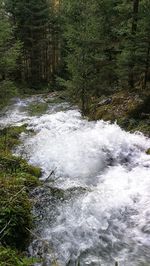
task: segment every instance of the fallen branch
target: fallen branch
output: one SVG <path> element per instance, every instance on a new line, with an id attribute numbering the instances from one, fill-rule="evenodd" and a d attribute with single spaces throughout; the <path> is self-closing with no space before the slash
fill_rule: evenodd
<path id="1" fill-rule="evenodd" d="M 55 175 L 55 172 L 57 168 L 57 166 L 55 169 L 51 171 L 49 175 L 44 181 L 45 184 L 54 173 Z"/>
<path id="2" fill-rule="evenodd" d="M 24 186 L 20 191 L 17 192 L 14 196 L 10 198 L 9 203 L 13 201 L 25 188 Z"/>
<path id="3" fill-rule="evenodd" d="M 7 224 L 6 222 L 6 224 L 2 230 L 0 231 L 0 235 L 4 232 L 10 223 L 12 219 L 12 217 Z M 2 235 L 2 237 L 3 237 L 3 236 Z M 1 237 L 1 239 L 2 239 L 2 238 Z"/>

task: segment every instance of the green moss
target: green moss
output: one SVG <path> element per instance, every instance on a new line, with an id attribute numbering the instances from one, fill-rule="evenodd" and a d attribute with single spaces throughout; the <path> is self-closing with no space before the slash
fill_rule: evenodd
<path id="1" fill-rule="evenodd" d="M 0 183 L 0 200 L 1 204 L 0 221 L 0 231 L 2 231 L 1 238 L 1 243 L 5 245 L 9 245 L 11 247 L 16 248 L 19 250 L 24 250 L 28 244 L 30 239 L 30 234 L 28 230 L 25 228 L 27 228 L 31 229 L 32 225 L 32 219 L 31 208 L 32 206 L 27 193 L 26 188 L 21 182 L 18 182 L 16 178 L 12 177 L 8 177 L 2 178 L 1 176 Z"/>
<path id="2" fill-rule="evenodd" d="M 58 97 L 53 97 L 55 98 L 49 98 L 45 101 L 49 104 L 57 104 L 63 102 L 64 100 Z"/>
<path id="3" fill-rule="evenodd" d="M 2 130 L 0 130 L 0 152 L 4 152 L 5 150 L 5 152 L 9 151 L 15 146 L 20 144 L 20 142 L 19 137 L 22 132 L 27 132 L 27 128 L 26 130 L 27 125 L 22 125 L 24 126 L 16 127 L 9 127 Z"/>
<path id="4" fill-rule="evenodd" d="M 110 121 L 112 122 L 117 121 L 118 124 L 124 129 L 131 132 L 139 131 L 143 133 L 147 136 L 150 136 L 150 107 L 149 103 L 150 99 L 150 95 L 140 95 L 140 94 L 122 90 L 123 91 L 116 92 L 111 95 L 110 94 L 111 102 L 108 104 L 101 104 L 102 100 L 107 99 L 107 95 L 106 97 L 103 96 L 99 98 L 94 99 L 91 103 L 88 116 L 91 120 L 97 120 L 102 119 L 106 121 Z"/>
<path id="5" fill-rule="evenodd" d="M 145 96 L 141 102 L 131 110 L 129 112 L 129 116 L 133 117 L 137 119 L 144 119 L 142 120 L 150 118 L 150 95 L 146 95 L 148 96 Z"/>
<path id="6" fill-rule="evenodd" d="M 32 103 L 28 106 L 27 111 L 28 109 L 29 114 L 33 116 L 40 115 L 46 112 L 48 108 L 48 103 L 44 102 L 46 103 Z"/>
<path id="7" fill-rule="evenodd" d="M 50 189 L 52 197 L 54 197 L 60 199 L 60 198 L 64 198 L 64 190 L 62 189 L 55 188 L 51 187 L 51 189 Z"/>
<path id="8" fill-rule="evenodd" d="M 42 183 L 37 179 L 38 178 L 34 176 L 29 174 L 23 173 L 22 173 L 17 176 L 15 177 L 17 178 L 23 182 L 25 186 L 29 189 L 32 189 L 40 185 Z"/>
<path id="9" fill-rule="evenodd" d="M 29 165 L 24 159 L 12 155 L 11 150 L 14 146 L 20 144 L 19 136 L 21 132 L 26 131 L 26 125 L 19 127 L 13 127 L 5 129 L 0 131 L 0 203 L 1 201 L 0 220 L 1 244 L 5 246 L 7 245 L 11 248 L 15 248 L 22 251 L 28 246 L 30 239 L 30 232 L 27 230 L 32 228 L 33 222 L 32 207 L 32 203 L 29 196 L 30 189 L 34 188 L 40 184 L 38 177 L 40 177 L 41 173 L 40 169 L 36 167 Z M 13 264 L 10 263 L 10 265 L 31 265 L 29 264 L 14 264 L 18 262 L 14 260 Z M 0 254 L 0 265 L 4 265 L 2 259 Z"/>
<path id="10" fill-rule="evenodd" d="M 137 122 L 136 120 L 132 118 L 128 118 L 124 117 L 126 118 L 121 118 L 117 119 L 117 121 L 118 125 L 124 129 L 129 131 L 133 131 L 133 129 L 137 128 L 138 124 L 138 120 Z"/>
<path id="11" fill-rule="evenodd" d="M 27 183 L 30 183 L 37 185 L 38 183 L 38 178 L 40 177 L 41 173 L 41 172 L 40 168 L 29 165 L 26 161 L 19 157 L 13 156 L 11 153 L 11 149 L 15 146 L 19 144 L 20 144 L 19 136 L 22 132 L 26 132 L 26 125 L 24 125 L 20 127 L 11 127 L 0 131 L 0 164 L 1 172 L 0 176 L 7 175 L 14 175 L 18 178 L 18 177 L 22 178 L 22 175 L 24 180 L 26 179 Z M 29 181 L 29 176 L 32 181 L 30 182 Z"/>
<path id="12" fill-rule="evenodd" d="M 138 131 L 143 133 L 145 135 L 149 137 L 150 135 L 150 125 L 148 122 L 147 124 L 145 120 L 134 119 L 128 118 L 130 119 L 125 119 L 124 122 L 120 123 L 122 124 L 118 123 L 118 124 L 124 128 L 126 130 L 131 131 L 129 132 L 134 132 Z"/>
<path id="13" fill-rule="evenodd" d="M 28 258 L 24 256 L 21 254 L 20 254 L 15 250 L 1 246 L 0 247 L 0 266 L 29 266 L 34 265 L 32 264 L 38 261 L 32 258 Z"/>
<path id="14" fill-rule="evenodd" d="M 95 114 L 95 116 L 96 120 L 100 119 L 104 119 L 105 117 L 105 115 L 107 111 L 106 107 L 101 107 L 103 108 L 97 108 Z"/>
<path id="15" fill-rule="evenodd" d="M 41 176 L 41 172 L 40 168 L 29 165 L 28 164 L 26 161 L 19 157 L 14 156 L 10 154 L 0 154 L 0 164 L 1 170 L 0 177 L 7 176 L 5 175 L 14 177 L 19 181 L 20 179 L 25 186 L 30 187 L 28 188 L 34 187 L 40 184 L 39 177 Z"/>
<path id="16" fill-rule="evenodd" d="M 146 152 L 147 155 L 150 155 L 150 147 Z"/>
<path id="17" fill-rule="evenodd" d="M 20 157 L 15 156 L 10 153 L 6 154 L 4 153 L 0 153 L 0 163 L 3 169 L 4 171 L 5 169 L 5 173 L 12 173 L 10 174 L 15 173 L 22 172 L 31 173 L 31 172 L 32 167 L 34 170 L 34 167 L 33 167 L 29 165 L 28 165 L 26 161 Z"/>
<path id="18" fill-rule="evenodd" d="M 135 127 L 131 130 L 134 131 L 139 131 L 146 135 L 146 136 L 150 137 L 150 124 L 147 124 L 145 121 L 141 120 L 138 125 L 138 126 Z"/>
<path id="19" fill-rule="evenodd" d="M 38 167 L 33 166 L 31 165 L 27 165 L 27 169 L 26 167 L 27 172 L 33 176 L 37 177 L 38 179 L 41 175 L 41 169 Z"/>

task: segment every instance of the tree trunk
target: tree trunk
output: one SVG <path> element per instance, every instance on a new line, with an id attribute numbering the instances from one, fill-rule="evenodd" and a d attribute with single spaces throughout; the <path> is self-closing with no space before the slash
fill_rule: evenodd
<path id="1" fill-rule="evenodd" d="M 147 53 L 146 62 L 145 69 L 145 73 L 144 80 L 143 89 L 146 89 L 147 82 L 149 69 L 149 62 L 150 48 L 150 42 L 148 45 Z"/>
<path id="2" fill-rule="evenodd" d="M 132 26 L 131 33 L 133 40 L 132 39 L 133 50 L 131 52 L 131 61 L 129 65 L 129 84 L 130 88 L 134 89 L 134 70 L 135 62 L 134 58 L 135 54 L 135 39 L 134 37 L 136 36 L 137 28 L 138 15 L 139 7 L 139 1 L 141 0 L 133 0 L 133 9 Z"/>
<path id="3" fill-rule="evenodd" d="M 135 35 L 137 30 L 137 25 L 138 17 L 139 5 L 139 1 L 141 0 L 133 0 L 133 14 L 132 29 L 132 35 Z"/>

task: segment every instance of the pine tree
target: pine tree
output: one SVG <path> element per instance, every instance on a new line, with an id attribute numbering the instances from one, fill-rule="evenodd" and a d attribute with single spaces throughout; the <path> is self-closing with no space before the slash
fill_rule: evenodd
<path id="1" fill-rule="evenodd" d="M 99 1 L 93 0 L 92 2 L 88 0 L 86 1 L 82 0 L 78 1 L 72 0 L 73 1 L 63 0 L 63 12 L 65 24 L 64 35 L 66 45 L 66 62 L 68 71 L 70 75 L 70 80 L 66 82 L 72 94 L 79 98 L 82 104 L 82 112 L 85 113 L 88 109 L 88 102 L 91 96 L 95 95 L 100 96 L 104 91 L 108 91 L 116 86 L 117 82 L 117 77 L 115 69 L 116 63 L 115 59 L 116 57 L 117 41 L 113 25 L 115 23 L 116 9 L 115 11 L 116 1 L 111 0 Z"/>
<path id="2" fill-rule="evenodd" d="M 21 47 L 21 43 L 20 42 L 15 40 L 14 38 L 13 29 L 9 21 L 9 19 L 8 15 L 5 11 L 5 8 L 4 1 L 0 0 L 0 18 L 1 16 L 0 23 L 0 105 L 3 105 L 14 93 L 15 87 L 11 81 L 10 81 L 13 75 L 13 73 L 17 66 L 17 60 L 20 54 Z"/>
<path id="3" fill-rule="evenodd" d="M 138 37 L 139 35 L 138 42 L 138 67 L 137 65 L 138 76 L 140 77 L 139 84 L 141 88 L 145 90 L 147 85 L 147 82 L 150 81 L 150 75 L 149 71 L 150 63 L 150 18 L 149 14 L 150 6 L 150 2 L 147 0 L 142 0 L 140 3 L 140 7 L 139 14 L 140 12 L 139 25 L 139 30 Z"/>
<path id="4" fill-rule="evenodd" d="M 70 90 L 72 95 L 81 99 L 82 105 L 82 111 L 84 115 L 87 107 L 87 99 L 90 85 L 92 80 L 91 77 L 93 71 L 94 73 L 94 67 L 92 63 L 92 59 L 94 55 L 94 51 L 92 50 L 90 32 L 90 27 L 89 29 L 90 24 L 88 20 L 89 5 L 88 1 L 78 1 L 72 0 L 71 2 L 67 1 L 63 2 L 63 12 L 65 24 L 65 28 L 64 37 L 67 44 L 67 51 L 66 62 L 68 71 L 70 76 L 70 80 L 66 82 Z"/>
<path id="5" fill-rule="evenodd" d="M 54 29 L 54 25 L 56 29 L 56 26 L 54 17 L 53 4 L 51 1 L 43 0 L 33 0 L 29 1 L 25 0 L 7 0 L 7 10 L 12 14 L 12 18 L 13 22 L 16 26 L 16 36 L 22 41 L 23 45 L 22 71 L 21 73 L 22 79 L 26 81 L 33 87 L 38 87 L 43 83 L 47 84 L 52 78 L 52 75 L 55 69 L 56 59 L 55 53 L 56 41 L 54 40 L 56 35 L 56 31 Z"/>
<path id="6" fill-rule="evenodd" d="M 118 72 L 120 83 L 127 88 L 128 87 L 132 89 L 138 87 L 145 88 L 147 83 L 148 78 L 149 60 L 149 56 L 150 50 L 149 46 L 150 40 L 150 25 L 149 12 L 150 4 L 148 0 L 143 0 L 139 1 L 135 0 L 133 1 L 120 1 L 117 7 L 120 19 L 117 27 L 116 28 L 120 36 L 119 39 L 120 48 L 120 52 L 118 55 L 117 63 L 118 67 Z"/>

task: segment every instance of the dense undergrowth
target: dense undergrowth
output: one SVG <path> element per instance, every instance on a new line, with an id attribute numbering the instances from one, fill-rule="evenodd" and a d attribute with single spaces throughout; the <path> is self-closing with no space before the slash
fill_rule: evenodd
<path id="1" fill-rule="evenodd" d="M 19 157 L 12 155 L 11 151 L 14 147 L 20 143 L 19 137 L 20 133 L 26 131 L 26 126 L 22 126 L 20 127 L 12 127 L 0 130 L 0 200 L 1 204 L 0 205 L 1 209 L 0 214 L 0 266 L 27 266 L 32 265 L 33 261 L 24 256 L 24 252 L 30 241 L 31 237 L 30 230 L 32 230 L 34 219 L 32 215 L 32 203 L 30 199 L 30 190 L 39 185 L 39 178 L 41 173 L 40 169 L 27 164 L 25 160 Z"/>

